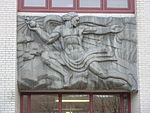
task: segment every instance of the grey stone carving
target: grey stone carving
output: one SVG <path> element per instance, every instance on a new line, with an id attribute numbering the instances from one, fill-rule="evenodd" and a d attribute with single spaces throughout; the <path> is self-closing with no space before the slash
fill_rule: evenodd
<path id="1" fill-rule="evenodd" d="M 76 90 L 120 90 L 137 91 L 136 55 L 136 34 L 135 30 L 136 26 L 134 17 L 119 17 L 121 18 L 113 17 L 105 17 L 83 16 L 79 16 L 75 13 L 71 12 L 62 16 L 55 15 L 51 15 L 43 17 L 31 17 L 19 16 L 18 19 L 18 61 L 18 81 L 20 90 L 47 90 L 51 89 L 53 90 L 57 89 Z"/>

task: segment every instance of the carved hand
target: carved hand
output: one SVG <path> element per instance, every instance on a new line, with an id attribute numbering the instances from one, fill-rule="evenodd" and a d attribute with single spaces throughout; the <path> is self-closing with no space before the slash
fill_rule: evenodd
<path id="1" fill-rule="evenodd" d="M 37 31 L 38 27 L 39 29 L 39 24 L 38 24 L 34 21 L 30 21 L 28 25 L 29 29 L 35 31 Z"/>
<path id="2" fill-rule="evenodd" d="M 122 31 L 123 30 L 123 26 L 116 25 L 112 25 L 111 28 L 111 30 L 110 31 L 114 33 L 117 33 Z"/>

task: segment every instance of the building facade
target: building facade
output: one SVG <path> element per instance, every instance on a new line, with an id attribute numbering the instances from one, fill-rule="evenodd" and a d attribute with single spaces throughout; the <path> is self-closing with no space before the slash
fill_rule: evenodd
<path id="1" fill-rule="evenodd" d="M 61 95 L 67 94 L 74 95 L 78 94 L 83 95 L 88 95 L 90 98 L 88 103 L 90 107 L 88 112 L 92 113 L 95 108 L 95 104 L 93 104 L 95 95 L 101 95 L 102 98 L 115 94 L 124 95 L 129 94 L 130 98 L 128 104 L 128 111 L 123 111 L 125 106 L 122 106 L 126 100 L 120 101 L 122 107 L 118 112 L 125 113 L 130 113 L 130 109 L 132 113 L 150 113 L 149 103 L 150 105 L 149 94 L 150 88 L 149 84 L 150 76 L 149 78 L 150 70 L 149 72 L 150 66 L 150 62 L 149 57 L 150 55 L 149 36 L 149 8 L 150 2 L 147 0 L 138 0 L 134 2 L 130 3 L 130 9 L 126 8 L 121 12 L 119 8 L 115 10 L 107 8 L 103 4 L 102 6 L 105 10 L 99 8 L 95 8 L 92 12 L 90 8 L 84 7 L 84 2 L 83 5 L 84 8 L 77 6 L 80 4 L 74 6 L 79 10 L 77 10 L 79 17 L 84 16 L 83 23 L 85 23 L 85 19 L 87 15 L 94 16 L 103 18 L 110 17 L 114 19 L 112 20 L 116 20 L 116 18 L 135 18 L 136 20 L 136 25 L 137 47 L 137 72 L 138 90 L 132 91 L 120 91 L 122 90 L 116 91 L 115 89 L 106 91 L 106 89 L 102 90 L 80 90 L 72 91 L 73 87 L 71 85 L 71 90 L 67 93 L 63 88 L 63 92 L 60 87 L 59 91 L 48 89 L 42 90 L 42 86 L 37 90 L 32 90 L 29 88 L 22 86 L 18 80 L 20 80 L 20 76 L 23 72 L 22 71 L 20 75 L 19 66 L 17 63 L 17 54 L 18 42 L 19 36 L 17 35 L 20 31 L 18 30 L 20 23 L 19 22 L 20 20 L 17 21 L 17 17 L 20 16 L 24 18 L 27 17 L 44 17 L 48 15 L 58 15 L 62 16 L 66 14 L 65 12 L 71 12 L 75 9 L 67 9 L 69 8 L 63 9 L 64 8 L 59 9 L 58 7 L 53 9 L 47 8 L 49 9 L 40 8 L 40 10 L 32 7 L 22 7 L 23 4 L 17 1 L 11 0 L 1 0 L 0 4 L 1 8 L 0 13 L 1 11 L 0 32 L 1 30 L 0 39 L 0 43 L 1 58 L 0 62 L 1 66 L 0 71 L 0 102 L 0 113 L 20 113 L 25 112 L 30 113 L 34 108 L 30 108 L 30 104 L 34 104 L 31 100 L 35 99 L 40 97 L 35 97 L 32 99 L 32 94 L 37 94 L 41 95 L 48 94 L 60 94 L 55 98 L 58 102 L 58 109 L 54 112 L 62 112 L 63 103 L 63 99 L 67 98 Z M 24 107 L 24 103 L 27 101 L 23 101 L 23 96 L 21 95 L 25 95 L 24 98 L 27 98 L 28 103 L 26 107 Z M 24 6 L 28 6 L 28 2 L 24 2 Z M 87 23 L 93 19 L 87 19 Z M 91 29 L 88 30 L 88 34 L 91 33 Z M 65 111 L 65 113 L 71 113 L 71 111 Z M 104 26 L 104 23 L 97 23 Z M 133 24 L 130 19 L 129 23 Z M 33 42 L 28 39 L 31 44 Z M 107 25 L 107 20 L 104 19 L 105 21 Z M 30 25 L 31 29 L 32 31 L 32 25 Z M 102 112 L 100 110 L 96 113 Z M 55 88 L 60 85 L 54 86 Z M 105 112 L 109 112 L 106 109 Z M 118 30 L 114 32 L 119 32 Z M 87 98 L 83 100 L 88 100 Z M 27 107 L 26 111 L 24 109 Z M 135 4 L 135 11 L 134 9 Z M 69 17 L 63 17 L 68 18 Z M 125 19 L 123 20 L 129 20 Z M 56 5 L 58 4 L 53 4 Z"/>

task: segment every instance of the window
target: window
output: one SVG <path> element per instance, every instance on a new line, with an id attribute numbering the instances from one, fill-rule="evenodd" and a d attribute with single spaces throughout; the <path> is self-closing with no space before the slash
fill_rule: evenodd
<path id="1" fill-rule="evenodd" d="M 18 0 L 18 11 L 29 12 L 63 12 L 69 12 L 86 13 L 134 13 L 134 0 Z"/>
<path id="2" fill-rule="evenodd" d="M 33 92 L 35 93 L 22 93 L 21 98 L 21 113 L 131 113 L 130 104 L 130 94 L 128 93 L 82 93 L 70 93 L 64 92 L 66 93 L 37 93 Z"/>

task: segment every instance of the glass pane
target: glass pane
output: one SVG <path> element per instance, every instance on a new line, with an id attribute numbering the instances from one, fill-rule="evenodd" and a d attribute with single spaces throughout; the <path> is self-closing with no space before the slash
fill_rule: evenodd
<path id="1" fill-rule="evenodd" d="M 23 113 L 27 113 L 27 104 L 28 98 L 25 94 L 23 97 Z"/>
<path id="2" fill-rule="evenodd" d="M 107 7 L 110 8 L 128 8 L 128 0 L 107 0 Z"/>
<path id="3" fill-rule="evenodd" d="M 93 95 L 93 101 L 94 113 L 120 113 L 120 95 Z"/>
<path id="4" fill-rule="evenodd" d="M 46 5 L 46 0 L 24 0 L 24 6 L 33 7 L 45 7 Z"/>
<path id="5" fill-rule="evenodd" d="M 80 7 L 87 7 L 100 8 L 100 0 L 80 0 Z"/>
<path id="6" fill-rule="evenodd" d="M 89 96 L 87 95 L 63 95 L 62 100 L 62 113 L 89 113 Z"/>
<path id="7" fill-rule="evenodd" d="M 58 103 L 55 101 L 58 100 L 58 96 L 56 95 L 32 95 L 31 98 L 31 113 L 58 113 Z"/>
<path id="8" fill-rule="evenodd" d="M 52 7 L 73 7 L 73 0 L 52 0 Z"/>

